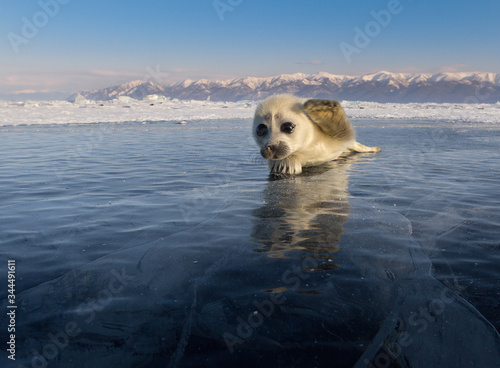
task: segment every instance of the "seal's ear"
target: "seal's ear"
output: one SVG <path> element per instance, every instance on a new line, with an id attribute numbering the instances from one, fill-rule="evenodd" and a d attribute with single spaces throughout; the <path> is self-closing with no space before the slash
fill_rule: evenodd
<path id="1" fill-rule="evenodd" d="M 317 124 L 325 133 L 335 138 L 346 140 L 353 139 L 355 135 L 354 130 L 346 116 L 343 109 L 338 101 L 318 99 L 308 99 L 303 106 L 304 110 L 313 122 Z"/>

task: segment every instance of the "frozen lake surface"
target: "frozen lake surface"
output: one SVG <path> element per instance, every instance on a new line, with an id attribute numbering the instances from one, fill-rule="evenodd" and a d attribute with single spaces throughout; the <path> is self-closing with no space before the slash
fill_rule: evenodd
<path id="1" fill-rule="evenodd" d="M 251 120 L 190 120 L 184 125 L 161 121 L 141 121 L 117 124 L 35 125 L 4 124 L 0 129 L 0 234 L 2 281 L 1 343 L 7 342 L 7 260 L 16 260 L 16 362 L 9 360 L 5 345 L 0 354 L 2 367 L 338 367 L 500 367 L 500 241 L 500 126 L 491 121 L 354 120 L 360 143 L 382 146 L 380 154 L 354 156 L 311 169 L 296 177 L 273 181 L 250 136 Z"/>

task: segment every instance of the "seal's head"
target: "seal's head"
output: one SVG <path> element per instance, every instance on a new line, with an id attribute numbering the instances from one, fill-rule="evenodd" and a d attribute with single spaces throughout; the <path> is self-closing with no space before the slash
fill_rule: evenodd
<path id="1" fill-rule="evenodd" d="M 303 104 L 301 100 L 294 96 L 290 95 L 278 95 L 269 98 L 260 103 L 256 110 L 253 125 L 253 136 L 257 144 L 260 148 L 261 155 L 266 159 L 271 160 L 282 160 L 300 150 L 300 148 L 308 145 L 312 139 L 311 128 L 313 124 L 303 109 Z"/>

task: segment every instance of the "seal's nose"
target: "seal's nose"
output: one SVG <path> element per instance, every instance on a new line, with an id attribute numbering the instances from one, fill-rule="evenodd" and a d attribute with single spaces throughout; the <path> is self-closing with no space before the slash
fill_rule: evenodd
<path id="1" fill-rule="evenodd" d="M 261 154 L 265 159 L 269 159 L 273 158 L 279 146 L 275 144 L 270 144 L 272 145 L 267 145 L 267 146 L 261 149 Z"/>
<path id="2" fill-rule="evenodd" d="M 282 141 L 281 141 L 267 145 L 261 149 L 261 154 L 265 159 L 276 160 L 280 160 L 286 157 L 290 154 L 290 149 L 288 145 Z"/>

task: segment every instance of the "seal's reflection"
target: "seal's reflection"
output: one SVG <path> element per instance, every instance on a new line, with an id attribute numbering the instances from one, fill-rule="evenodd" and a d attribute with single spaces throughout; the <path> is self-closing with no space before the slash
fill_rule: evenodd
<path id="1" fill-rule="evenodd" d="M 347 221 L 350 210 L 348 199 L 348 179 L 350 167 L 354 161 L 363 156 L 355 155 L 336 160 L 323 165 L 310 168 L 300 176 L 284 178 L 271 177 L 263 194 L 264 205 L 252 213 L 255 217 L 252 235 L 254 241 L 261 245 L 255 251 L 267 253 L 268 257 L 279 258 L 307 258 L 311 257 L 322 262 L 316 269 L 332 269 L 338 266 L 333 261 L 333 254 L 339 250 L 338 243 L 343 232 L 343 224 Z"/>

